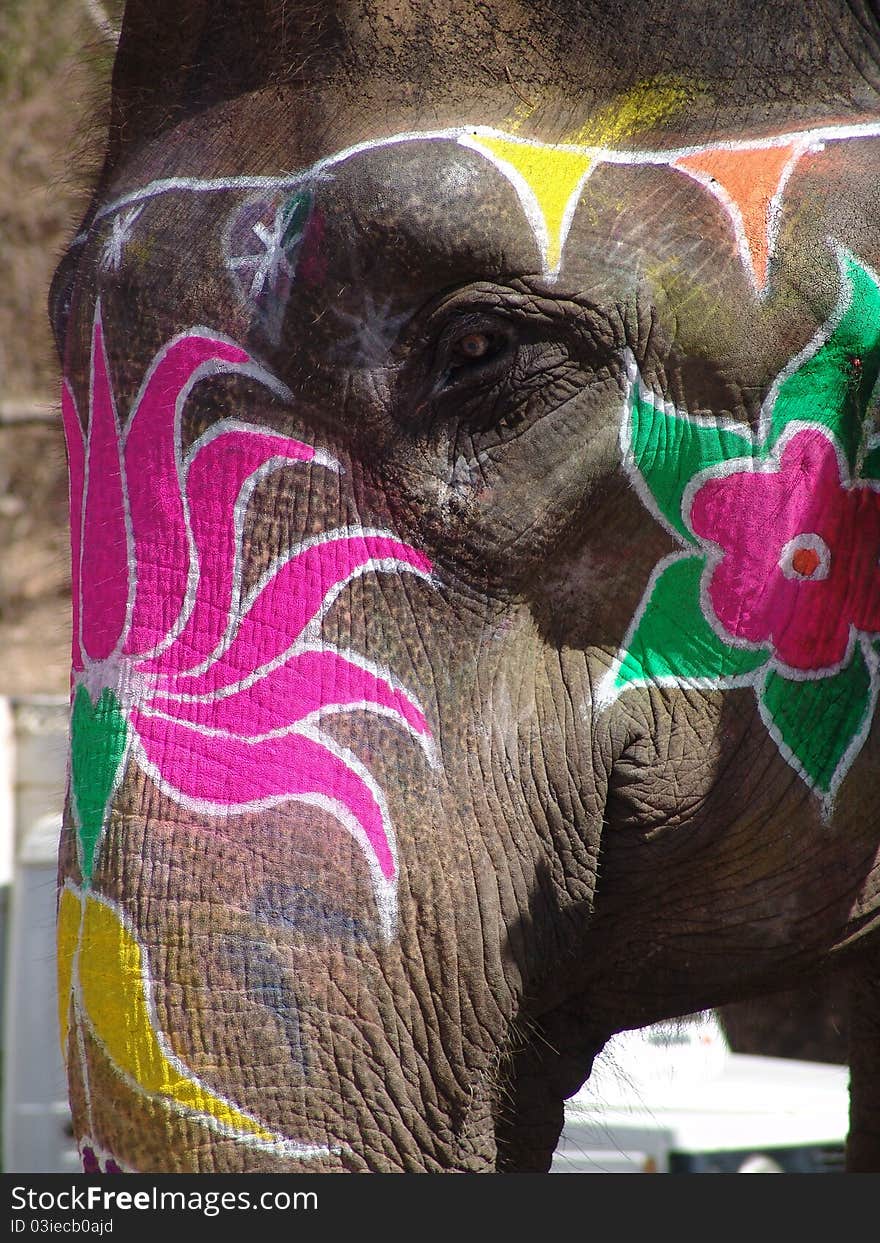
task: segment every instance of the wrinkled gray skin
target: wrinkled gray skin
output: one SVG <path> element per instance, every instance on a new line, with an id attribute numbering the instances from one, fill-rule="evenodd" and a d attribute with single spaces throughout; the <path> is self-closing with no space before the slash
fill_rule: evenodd
<path id="1" fill-rule="evenodd" d="M 545 1171 L 571 1094 L 612 1032 L 800 983 L 831 961 L 854 968 L 852 1170 L 880 1169 L 880 978 L 878 974 L 880 729 L 874 728 L 841 786 L 830 819 L 766 733 L 752 692 L 641 688 L 598 713 L 593 701 L 657 562 L 675 547 L 625 479 L 618 442 L 628 348 L 651 386 L 685 409 L 753 421 L 774 377 L 833 310 L 837 275 L 828 235 L 880 268 L 877 141 L 832 146 L 793 179 L 786 196 L 771 297 L 755 297 L 718 204 L 694 183 L 661 170 L 606 167 L 587 183 L 555 281 L 541 275 L 534 238 L 511 184 L 474 151 L 434 141 L 368 150 L 313 186 L 324 220 L 320 270 L 268 316 L 227 269 L 229 229 L 247 194 L 162 194 L 149 202 L 117 264 L 103 262 L 111 224 L 99 208 L 160 177 L 279 176 L 370 138 L 474 123 L 557 142 L 590 124 L 613 145 L 660 148 L 880 115 L 880 38 L 871 6 L 834 0 L 797 6 L 577 0 L 295 5 L 131 0 L 117 58 L 107 159 L 85 227 L 56 276 L 52 314 L 84 421 L 94 301 L 100 297 L 118 409 L 128 411 L 152 357 L 176 333 L 203 324 L 241 344 L 289 389 L 288 398 L 241 378 L 202 382 L 185 406 L 185 440 L 230 413 L 300 439 L 339 460 L 341 474 L 316 467 L 276 471 L 254 493 L 245 528 L 246 580 L 306 535 L 349 523 L 389 530 L 431 558 L 435 581 L 380 573 L 356 578 L 324 620 L 324 638 L 389 668 L 426 711 L 437 749 L 437 767 L 388 719 L 353 711 L 329 727 L 385 791 L 398 849 L 398 930 L 382 938 L 364 854 L 337 820 L 296 802 L 215 822 L 175 804 L 130 762 L 116 798 L 96 884 L 120 906 L 150 958 L 156 1021 L 179 1058 L 214 1092 L 276 1133 L 334 1151 L 305 1161 L 239 1142 L 128 1091 L 90 1046 L 88 1089 L 75 1057 L 69 1074 L 77 1131 L 125 1166 L 143 1170 Z M 644 91 L 641 122 L 609 123 L 616 101 L 658 75 L 685 85 L 678 105 L 655 114 Z M 473 365 L 462 343 L 475 335 L 492 346 L 488 361 Z M 62 841 L 61 875 L 77 878 L 72 832 Z"/>

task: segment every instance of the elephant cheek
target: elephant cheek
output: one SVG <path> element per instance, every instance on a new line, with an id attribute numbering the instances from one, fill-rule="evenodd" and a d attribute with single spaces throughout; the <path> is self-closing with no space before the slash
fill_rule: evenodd
<path id="1" fill-rule="evenodd" d="M 372 880 L 359 845 L 330 811 L 294 802 L 260 812 L 219 817 L 186 812 L 131 763 L 104 830 L 92 884 L 84 886 L 75 866 L 62 896 L 60 992 L 74 1002 L 61 1012 L 76 1132 L 98 1161 L 138 1170 L 167 1169 L 170 1153 L 179 1171 L 213 1168 L 283 1169 L 289 1140 L 321 1148 L 327 1136 L 308 1129 L 309 1097 L 324 1071 L 328 1017 L 361 989 L 363 965 L 384 941 Z M 101 915 L 83 927 L 85 909 Z"/>

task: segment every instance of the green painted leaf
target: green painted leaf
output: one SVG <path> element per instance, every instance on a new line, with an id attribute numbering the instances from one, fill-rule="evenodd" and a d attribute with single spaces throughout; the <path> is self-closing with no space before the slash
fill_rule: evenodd
<path id="1" fill-rule="evenodd" d="M 615 681 L 615 689 L 621 690 L 630 685 L 661 681 L 685 683 L 706 680 L 721 687 L 745 676 L 767 663 L 769 652 L 729 646 L 712 629 L 703 615 L 700 603 L 700 583 L 706 560 L 700 556 L 681 556 L 661 564 L 660 572 L 648 586 L 626 647 L 626 651 Z"/>
<path id="2" fill-rule="evenodd" d="M 804 681 L 789 679 L 774 671 L 769 674 L 760 699 L 779 742 L 794 756 L 811 785 L 826 795 L 833 793 L 859 749 L 852 744 L 869 723 L 872 712 L 871 678 L 861 647 L 857 645 L 849 665 L 839 672 L 822 679 Z"/>
<path id="3" fill-rule="evenodd" d="M 767 443 L 772 446 L 789 423 L 798 420 L 820 423 L 830 429 L 842 445 L 851 470 L 855 468 L 863 438 L 866 415 L 880 370 L 880 289 L 874 276 L 847 250 L 841 247 L 839 256 L 844 303 L 839 321 L 825 342 L 801 362 L 787 378 L 781 379 L 773 405 Z"/>
<path id="4" fill-rule="evenodd" d="M 666 522 L 694 546 L 698 542 L 685 524 L 682 515 L 682 497 L 694 474 L 736 458 L 751 457 L 755 454 L 752 440 L 729 429 L 695 421 L 686 414 L 670 407 L 664 408 L 660 399 L 642 390 L 637 379 L 632 387 L 629 407 L 630 451 L 634 462 Z"/>
<path id="5" fill-rule="evenodd" d="M 282 233 L 281 244 L 283 249 L 287 250 L 300 241 L 313 206 L 313 197 L 310 191 L 299 191 L 291 196 L 282 209 Z"/>
<path id="6" fill-rule="evenodd" d="M 108 807 L 126 750 L 128 738 L 128 726 L 117 697 L 108 689 L 104 690 L 97 704 L 93 704 L 86 688 L 80 685 L 76 691 L 71 720 L 71 780 L 76 816 L 81 868 L 85 885 L 89 884 L 93 872 L 97 843 L 108 814 Z"/>

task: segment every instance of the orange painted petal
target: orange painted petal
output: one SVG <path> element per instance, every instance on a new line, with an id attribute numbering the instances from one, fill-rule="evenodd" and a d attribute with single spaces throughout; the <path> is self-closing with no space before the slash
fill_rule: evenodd
<path id="1" fill-rule="evenodd" d="M 763 293 L 767 283 L 769 261 L 772 256 L 782 194 L 788 178 L 808 146 L 800 139 L 782 145 L 741 149 L 711 148 L 678 158 L 672 165 L 696 180 L 713 194 L 722 205 L 732 222 L 744 263 L 751 270 L 757 290 Z"/>

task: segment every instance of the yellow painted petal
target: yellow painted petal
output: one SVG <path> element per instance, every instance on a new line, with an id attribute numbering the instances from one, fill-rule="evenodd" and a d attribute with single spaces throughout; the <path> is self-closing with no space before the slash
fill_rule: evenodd
<path id="1" fill-rule="evenodd" d="M 474 134 L 468 143 L 487 156 L 514 185 L 541 247 L 545 267 L 549 273 L 556 273 L 561 260 L 562 249 L 581 190 L 595 163 L 594 157 L 581 151 L 534 142 L 519 141 L 501 136 Z"/>
<path id="2" fill-rule="evenodd" d="M 57 918 L 57 993 L 59 1028 L 62 1053 L 66 1062 L 69 1031 L 69 1015 L 71 1003 L 73 963 L 78 941 L 82 909 L 80 897 L 66 886 L 61 892 Z"/>
<path id="3" fill-rule="evenodd" d="M 152 1020 L 148 998 L 149 983 L 143 951 L 110 904 L 88 895 L 85 900 L 82 948 L 79 961 L 80 1004 L 95 1035 L 102 1044 L 112 1062 L 147 1095 L 163 1098 L 188 1111 L 209 1117 L 233 1131 L 271 1141 L 279 1138 L 203 1086 L 174 1056 L 166 1054 Z"/>

